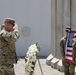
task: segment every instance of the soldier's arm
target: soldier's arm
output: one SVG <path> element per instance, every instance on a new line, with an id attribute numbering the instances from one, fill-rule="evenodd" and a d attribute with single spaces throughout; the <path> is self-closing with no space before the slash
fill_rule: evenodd
<path id="1" fill-rule="evenodd" d="M 16 41 L 19 37 L 20 36 L 18 30 L 16 28 L 15 30 L 11 32 L 7 32 L 6 30 L 2 30 L 0 33 L 0 35 L 3 39 L 9 43 L 11 43 L 16 42 Z"/>
<path id="2" fill-rule="evenodd" d="M 73 46 L 73 58 L 76 62 L 75 57 L 76 59 L 76 41 L 75 39 Z"/>
<path id="3" fill-rule="evenodd" d="M 60 44 L 60 49 L 62 57 L 65 57 L 65 52 L 64 45 L 64 41 L 65 40 L 61 39 Z"/>

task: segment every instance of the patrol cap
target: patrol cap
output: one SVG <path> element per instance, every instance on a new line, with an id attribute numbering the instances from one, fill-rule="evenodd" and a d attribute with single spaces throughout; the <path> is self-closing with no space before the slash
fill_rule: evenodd
<path id="1" fill-rule="evenodd" d="M 67 26 L 69 27 L 66 27 L 65 31 L 67 31 L 65 32 L 71 31 L 71 27 Z"/>
<path id="2" fill-rule="evenodd" d="M 14 27 L 15 25 L 15 20 L 11 18 L 6 18 L 4 22 L 4 23 L 8 23 L 13 25 Z"/>

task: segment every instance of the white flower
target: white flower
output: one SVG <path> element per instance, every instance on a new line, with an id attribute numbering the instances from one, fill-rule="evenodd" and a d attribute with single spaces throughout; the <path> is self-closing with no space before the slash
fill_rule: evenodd
<path id="1" fill-rule="evenodd" d="M 35 70 L 30 67 L 35 66 L 31 64 L 33 63 L 29 63 L 31 62 L 35 62 L 37 58 L 37 56 L 36 56 L 39 51 L 40 51 L 40 47 L 36 44 L 31 45 L 28 49 L 27 54 L 28 59 L 26 68 L 28 68 L 26 70 L 30 72 Z"/>
<path id="2" fill-rule="evenodd" d="M 37 48 L 36 44 L 31 45 L 28 49 L 27 56 L 30 57 L 34 55 L 37 55 L 35 54 L 39 52 L 39 50 Z"/>

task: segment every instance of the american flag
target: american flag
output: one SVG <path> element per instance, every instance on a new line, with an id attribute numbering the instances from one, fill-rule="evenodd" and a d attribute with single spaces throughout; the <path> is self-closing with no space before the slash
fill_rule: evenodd
<path id="1" fill-rule="evenodd" d="M 65 57 L 67 62 L 75 63 L 72 57 L 72 56 L 73 52 L 72 54 L 73 48 L 74 47 L 72 47 L 74 43 L 74 41 L 76 38 L 76 31 L 70 31 L 68 35 L 68 36 L 66 44 Z"/>

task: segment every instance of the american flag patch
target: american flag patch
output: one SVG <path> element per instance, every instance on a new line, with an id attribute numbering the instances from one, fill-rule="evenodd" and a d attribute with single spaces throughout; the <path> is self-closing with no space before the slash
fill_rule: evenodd
<path id="1" fill-rule="evenodd" d="M 72 54 L 73 50 L 73 47 L 74 41 L 76 38 L 76 31 L 70 31 L 68 35 L 68 36 L 66 44 L 65 57 L 67 62 L 75 63 L 72 56 L 73 52 Z"/>

